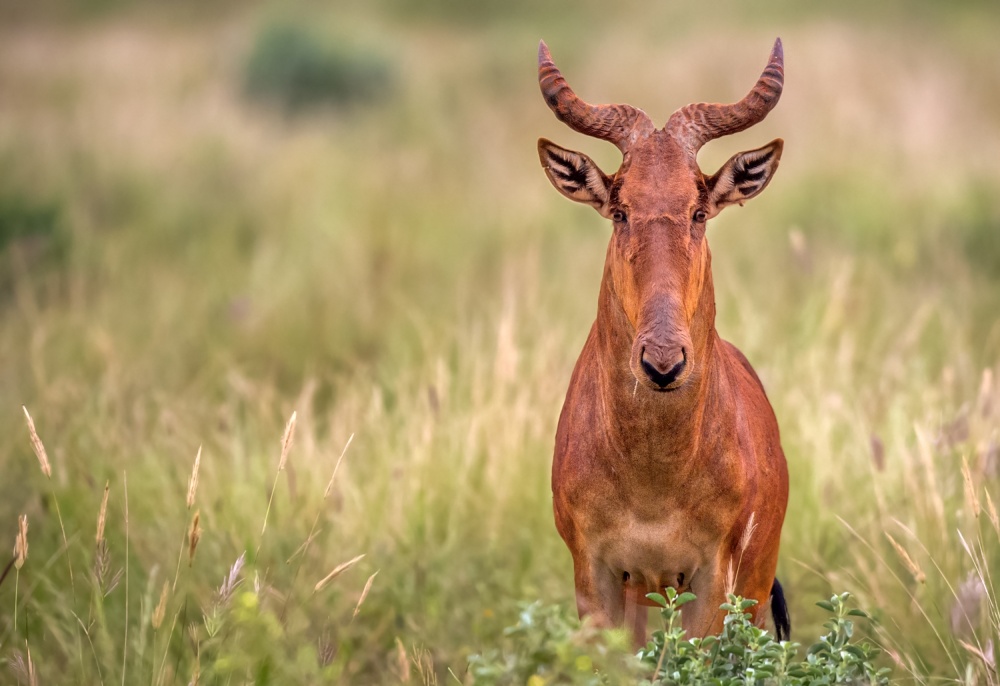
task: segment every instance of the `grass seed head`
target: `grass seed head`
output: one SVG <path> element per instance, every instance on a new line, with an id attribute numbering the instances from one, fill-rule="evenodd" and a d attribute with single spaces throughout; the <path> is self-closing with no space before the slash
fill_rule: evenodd
<path id="1" fill-rule="evenodd" d="M 735 585 L 736 581 L 735 576 L 735 571 L 732 557 L 730 557 L 728 564 L 725 582 L 725 588 L 727 596 L 735 593 Z"/>
<path id="2" fill-rule="evenodd" d="M 151 624 L 154 630 L 157 630 L 161 626 L 165 616 L 166 609 L 170 586 L 169 581 L 164 581 L 159 601 L 152 614 L 151 620 Z"/>
<path id="3" fill-rule="evenodd" d="M 993 381 L 993 370 L 989 368 L 983 370 L 979 392 L 978 400 L 981 416 L 986 417 L 990 414 L 992 409 Z"/>
<path id="4" fill-rule="evenodd" d="M 962 474 L 963 478 L 966 502 L 974 517 L 978 519 L 981 511 L 981 506 L 975 486 L 972 480 L 967 458 L 963 455 L 962 462 Z"/>
<path id="5" fill-rule="evenodd" d="M 189 548 L 189 567 L 193 565 L 193 560 L 198 544 L 200 540 L 202 531 L 200 525 L 200 511 L 196 511 L 193 516 L 188 534 Z"/>
<path id="6" fill-rule="evenodd" d="M 997 672 L 997 667 L 994 654 L 993 641 L 988 639 L 983 650 L 964 641 L 958 640 L 959 644 L 972 655 L 981 660 L 994 676 Z M 986 683 L 994 683 L 991 680 Z"/>
<path id="7" fill-rule="evenodd" d="M 752 537 L 757 527 L 757 524 L 755 520 L 755 510 L 750 516 L 741 539 L 741 553 L 746 551 L 752 539 Z"/>
<path id="8" fill-rule="evenodd" d="M 318 592 L 320 590 L 331 581 L 365 557 L 365 554 L 361 554 L 346 562 L 342 563 L 335 568 L 325 577 L 318 582 L 317 583 L 314 588 L 314 592 Z"/>
<path id="9" fill-rule="evenodd" d="M 290 449 L 292 445 L 294 437 L 294 432 L 296 423 L 297 412 L 293 412 L 287 424 L 282 438 L 281 453 L 279 461 L 278 471 L 282 471 L 285 467 Z"/>
<path id="10" fill-rule="evenodd" d="M 899 557 L 913 577 L 918 583 L 923 584 L 926 582 L 926 575 L 915 561 L 909 555 L 905 549 L 898 543 L 893 538 L 887 531 L 885 534 L 891 544 Z"/>
<path id="11" fill-rule="evenodd" d="M 28 674 L 28 681 L 30 686 L 38 686 L 38 681 L 36 672 L 34 666 L 29 647 L 26 641 L 27 668 Z"/>
<path id="12" fill-rule="evenodd" d="M 317 659 L 318 663 L 321 667 L 325 667 L 331 664 L 336 654 L 336 649 L 334 644 L 330 637 L 329 632 L 325 632 L 317 639 Z"/>
<path id="13" fill-rule="evenodd" d="M 396 655 L 400 681 L 403 683 L 410 683 L 411 677 L 409 658 L 401 640 L 397 636 L 395 640 L 397 649 L 397 653 Z"/>
<path id="14" fill-rule="evenodd" d="M 95 539 L 98 546 L 103 542 L 105 530 L 107 509 L 109 494 L 109 482 L 106 482 L 102 501 L 99 512 L 97 523 L 96 535 Z"/>
<path id="15" fill-rule="evenodd" d="M 352 433 L 345 444 L 337 461 L 329 482 L 324 492 L 324 499 L 328 498 L 332 492 L 336 476 L 342 461 L 346 453 L 348 448 L 353 440 L 354 434 Z"/>
<path id="16" fill-rule="evenodd" d="M 996 532 L 998 537 L 1000 537 L 1000 515 L 999 515 L 988 490 L 985 491 L 987 513 L 991 523 Z"/>
<path id="17" fill-rule="evenodd" d="M 28 528 L 27 515 L 20 515 L 18 522 L 18 533 L 16 537 L 14 550 L 15 564 L 16 569 L 21 569 L 28 555 L 28 547 L 27 534 Z"/>
<path id="18" fill-rule="evenodd" d="M 237 559 L 231 567 L 228 573 L 218 591 L 218 600 L 220 606 L 226 604 L 241 581 L 240 575 L 245 562 L 246 553 L 244 551 Z"/>
<path id="19" fill-rule="evenodd" d="M 359 613 L 360 609 L 371 589 L 374 580 L 378 573 L 377 571 L 368 578 L 352 615 L 352 621 Z"/>
<path id="20" fill-rule="evenodd" d="M 43 444 L 37 433 L 35 426 L 32 419 L 25 406 L 22 406 L 26 419 L 33 449 L 39 461 L 41 469 L 47 478 L 51 478 L 51 467 Z"/>
<path id="21" fill-rule="evenodd" d="M 189 482 L 189 487 L 186 502 L 187 509 L 190 510 L 194 503 L 196 495 L 198 484 L 200 462 L 202 447 L 199 446 L 194 463 L 192 473 Z"/>

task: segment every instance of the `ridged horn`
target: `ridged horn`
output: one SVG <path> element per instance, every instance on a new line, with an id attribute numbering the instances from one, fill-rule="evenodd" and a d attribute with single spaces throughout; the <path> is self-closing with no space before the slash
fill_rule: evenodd
<path id="1" fill-rule="evenodd" d="M 776 38 L 768 63 L 752 90 L 739 102 L 730 105 L 702 103 L 690 104 L 676 111 L 670 118 L 664 129 L 694 154 L 710 140 L 742 131 L 762 121 L 778 102 L 782 91 L 784 75 L 782 41 Z"/>
<path id="2" fill-rule="evenodd" d="M 624 153 L 635 141 L 646 137 L 655 130 L 655 126 L 645 112 L 629 105 L 619 104 L 590 105 L 579 98 L 570 87 L 555 64 L 545 43 L 540 41 L 538 53 L 538 75 L 540 88 L 546 102 L 558 119 L 580 133 L 612 142 Z"/>

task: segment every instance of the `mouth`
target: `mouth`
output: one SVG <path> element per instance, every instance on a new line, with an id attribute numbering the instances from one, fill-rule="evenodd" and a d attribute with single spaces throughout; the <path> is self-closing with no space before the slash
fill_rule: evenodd
<path id="1" fill-rule="evenodd" d="M 679 380 L 667 386 L 660 386 L 643 379 L 636 377 L 636 388 L 640 385 L 656 393 L 667 394 L 681 389 L 685 384 L 685 380 Z"/>

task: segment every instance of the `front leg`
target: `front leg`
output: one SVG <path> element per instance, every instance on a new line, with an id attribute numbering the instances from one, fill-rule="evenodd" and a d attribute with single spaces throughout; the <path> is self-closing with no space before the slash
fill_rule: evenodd
<path id="1" fill-rule="evenodd" d="M 581 619 L 588 618 L 596 625 L 603 628 L 617 628 L 626 627 L 632 635 L 634 647 L 638 648 L 646 644 L 647 607 L 642 602 L 641 591 L 637 586 L 628 584 L 624 577 L 604 564 L 600 560 L 581 555 L 574 558 L 574 565 L 577 606 Z"/>
<path id="2" fill-rule="evenodd" d="M 720 564 L 716 562 L 713 566 L 700 569 L 691 580 L 690 591 L 696 595 L 696 600 L 684 605 L 682 609 L 682 624 L 688 638 L 701 637 L 720 634 L 723 628 L 725 613 L 719 608 L 726 600 L 725 575 Z"/>
<path id="3" fill-rule="evenodd" d="M 574 573 L 577 607 L 581 619 L 588 618 L 596 625 L 603 628 L 616 628 L 622 626 L 625 618 L 625 595 L 622 580 L 609 568 L 596 559 L 582 552 L 574 555 Z"/>

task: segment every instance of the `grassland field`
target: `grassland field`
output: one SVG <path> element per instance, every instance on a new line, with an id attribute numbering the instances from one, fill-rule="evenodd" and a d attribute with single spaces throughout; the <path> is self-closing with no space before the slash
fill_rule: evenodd
<path id="1" fill-rule="evenodd" d="M 611 173 L 620 160 L 613 146 L 575 134 L 555 120 L 538 94 L 534 50 L 543 37 L 575 90 L 589 101 L 635 103 L 660 123 L 688 101 L 734 101 L 753 85 L 776 35 L 784 39 L 787 75 L 783 99 L 763 124 L 705 147 L 699 162 L 712 172 L 733 153 L 784 137 L 782 166 L 764 195 L 709 225 L 720 333 L 743 350 L 759 372 L 778 417 L 792 480 L 779 567 L 797 636 L 817 635 L 824 617 L 813 602 L 845 589 L 878 620 L 868 630 L 900 683 L 998 683 L 995 658 L 1000 636 L 1000 532 L 989 505 L 1000 500 L 1000 18 L 995 2 L 701 4 L 560 2 L 262 4 L 0 3 L 0 536 L 13 545 L 20 515 L 28 515 L 28 558 L 0 584 L 0 683 L 28 683 L 28 651 L 37 683 L 208 683 L 445 683 L 463 680 L 467 656 L 495 643 L 523 599 L 572 606 L 572 562 L 552 523 L 549 471 L 555 424 L 571 370 L 592 322 L 609 228 L 596 213 L 558 197 L 539 168 L 534 144 L 539 135 L 587 153 Z M 357 101 L 286 106 L 247 94 L 247 65 L 262 35 L 274 26 L 295 26 L 352 58 L 379 91 Z M 22 405 L 30 413 L 52 467 L 46 477 L 34 453 Z M 198 485 L 189 507 L 189 480 L 200 449 Z M 364 555 L 317 589 L 330 571 Z M 296 413 L 285 458 L 281 440 Z"/>

